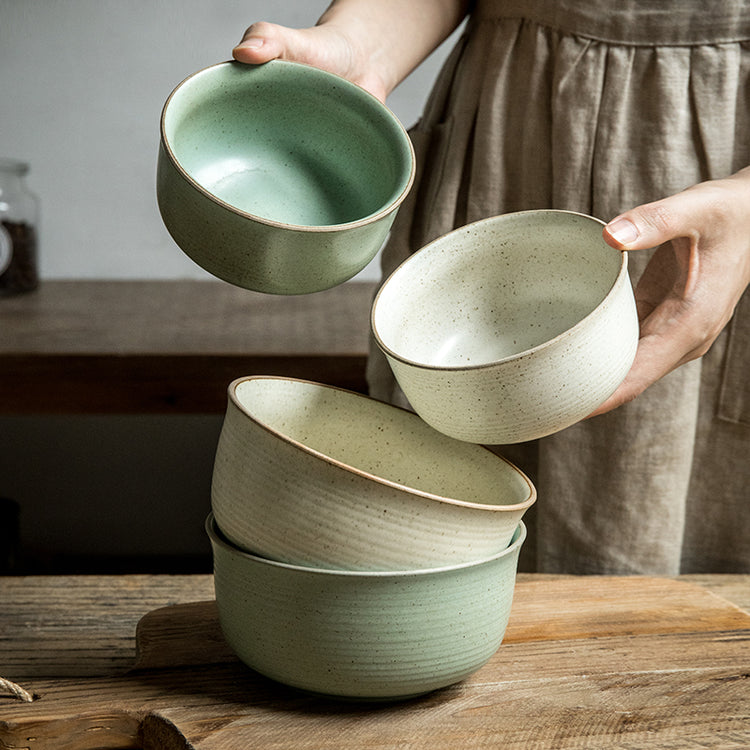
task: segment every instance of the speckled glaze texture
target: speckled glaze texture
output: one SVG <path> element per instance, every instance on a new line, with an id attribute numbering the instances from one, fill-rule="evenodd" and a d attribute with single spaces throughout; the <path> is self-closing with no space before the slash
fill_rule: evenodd
<path id="1" fill-rule="evenodd" d="M 520 470 L 485 448 L 453 440 L 432 429 L 411 412 L 345 390 L 300 380 L 260 376 L 239 379 L 230 385 L 228 405 L 217 448 L 212 483 L 212 507 L 219 528 L 232 543 L 245 550 L 285 562 L 351 570 L 383 570 L 426 568 L 477 560 L 499 552 L 507 546 L 523 514 L 536 500 L 535 488 Z"/>
<path id="2" fill-rule="evenodd" d="M 498 555 L 466 565 L 430 570 L 373 573 L 324 570 L 276 563 L 240 551 L 223 539 L 209 516 L 207 530 L 213 547 L 215 589 L 221 626 L 228 644 L 249 667 L 279 682 L 311 692 L 356 699 L 397 699 L 421 694 L 455 683 L 469 676 L 490 659 L 502 642 L 511 609 L 519 551 L 526 533 L 522 522 L 516 530 L 512 544 Z"/>
<path id="3" fill-rule="evenodd" d="M 485 444 L 501 444 L 530 440 L 559 431 L 587 416 L 621 384 L 634 359 L 639 329 L 633 293 L 627 271 L 627 254 L 610 248 L 602 238 L 603 222 L 574 212 L 543 210 L 508 214 L 479 221 L 441 237 L 410 257 L 386 280 L 374 302 L 371 321 L 374 335 L 410 405 L 430 426 L 456 439 Z"/>
<path id="4" fill-rule="evenodd" d="M 282 294 L 310 293 L 337 285 L 359 272 L 377 254 L 414 179 L 413 147 L 400 121 L 383 105 L 365 90 L 336 76 L 308 66 L 277 60 L 256 67 L 228 61 L 195 73 L 175 88 L 163 108 L 157 170 L 157 198 L 163 221 L 178 246 L 200 266 L 225 281 L 257 291 Z"/>

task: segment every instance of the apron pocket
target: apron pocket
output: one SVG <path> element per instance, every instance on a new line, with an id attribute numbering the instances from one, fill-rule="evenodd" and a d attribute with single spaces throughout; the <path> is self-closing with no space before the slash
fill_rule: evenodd
<path id="1" fill-rule="evenodd" d="M 750 292 L 746 292 L 742 297 L 729 324 L 727 347 L 720 389 L 717 415 L 720 420 L 750 425 Z"/>
<path id="2" fill-rule="evenodd" d="M 415 249 L 419 249 L 433 240 L 453 229 L 455 218 L 455 190 L 444 182 L 445 167 L 453 129 L 453 117 L 433 126 L 427 131 L 422 131 L 423 145 L 423 158 L 419 200 L 416 206 L 412 232 L 412 244 Z"/>

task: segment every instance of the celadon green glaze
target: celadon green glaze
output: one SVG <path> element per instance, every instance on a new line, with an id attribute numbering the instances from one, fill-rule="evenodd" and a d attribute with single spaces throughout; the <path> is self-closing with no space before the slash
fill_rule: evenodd
<path id="1" fill-rule="evenodd" d="M 351 699 L 376 700 L 399 699 L 429 692 L 467 678 L 491 658 L 502 642 L 511 609 L 519 550 L 527 534 L 521 522 L 508 549 L 496 555 L 473 563 L 428 570 L 372 573 L 328 570 L 277 563 L 241 551 L 225 541 L 210 515 L 206 526 L 213 548 L 215 589 L 221 627 L 229 645 L 249 667 L 275 680 L 307 691 Z"/>
<path id="2" fill-rule="evenodd" d="M 163 109 L 157 172 L 157 196 L 162 219 L 176 243 L 197 263 L 220 279 L 257 291 L 290 294 L 318 291 L 345 281 L 364 268 L 379 250 L 414 177 L 414 153 L 408 136 L 398 119 L 370 93 L 336 76 L 308 66 L 282 61 L 273 61 L 256 67 L 228 61 L 191 75 L 172 92 Z"/>

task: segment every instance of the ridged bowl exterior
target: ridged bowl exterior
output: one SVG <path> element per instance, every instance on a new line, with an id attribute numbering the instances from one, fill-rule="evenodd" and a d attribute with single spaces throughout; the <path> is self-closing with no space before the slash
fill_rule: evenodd
<path id="1" fill-rule="evenodd" d="M 215 590 L 222 630 L 229 645 L 247 666 L 274 680 L 310 692 L 357 699 L 397 699 L 422 694 L 458 682 L 475 672 L 492 657 L 502 642 L 511 609 L 519 550 L 527 534 L 522 523 L 516 530 L 511 546 L 497 555 L 475 563 L 444 569 L 377 573 L 320 570 L 273 562 L 238 550 L 221 537 L 210 517 L 206 525 L 213 546 Z"/>
<path id="2" fill-rule="evenodd" d="M 639 327 L 633 292 L 627 270 L 627 255 L 608 246 L 602 238 L 602 221 L 566 211 L 529 211 L 490 218 L 462 228 L 431 243 L 403 263 L 384 283 L 372 308 L 373 333 L 410 405 L 432 428 L 459 440 L 485 444 L 506 444 L 530 440 L 554 433 L 586 417 L 615 391 L 632 365 L 638 341 Z"/>
<path id="3" fill-rule="evenodd" d="M 295 379 L 257 376 L 239 379 L 230 385 L 227 410 L 217 447 L 212 484 L 212 507 L 219 529 L 236 546 L 272 559 L 304 565 L 369 571 L 434 567 L 483 559 L 506 548 L 523 515 L 537 497 L 530 480 L 512 464 L 483 447 L 455 441 L 432 429 L 413 413 L 346 390 Z"/>

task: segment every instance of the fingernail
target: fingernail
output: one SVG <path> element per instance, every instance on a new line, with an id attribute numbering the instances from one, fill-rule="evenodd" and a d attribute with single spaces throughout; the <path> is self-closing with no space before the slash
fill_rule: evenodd
<path id="1" fill-rule="evenodd" d="M 238 46 L 245 48 L 252 49 L 258 49 L 263 46 L 264 42 L 263 38 L 255 37 L 251 37 L 244 40 Z"/>
<path id="2" fill-rule="evenodd" d="M 619 243 L 623 245 L 627 245 L 637 240 L 639 235 L 637 227 L 630 221 L 626 219 L 617 219 L 606 226 L 608 234 Z"/>

